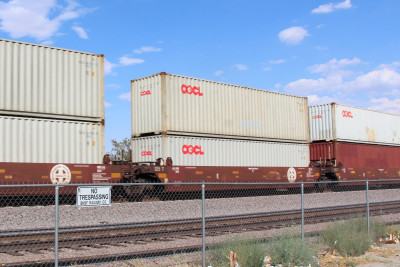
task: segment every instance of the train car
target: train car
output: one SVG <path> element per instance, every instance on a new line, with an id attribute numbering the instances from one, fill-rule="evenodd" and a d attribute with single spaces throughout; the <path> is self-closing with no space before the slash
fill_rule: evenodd
<path id="1" fill-rule="evenodd" d="M 231 183 L 250 182 L 287 183 L 287 188 L 300 187 L 296 182 L 310 182 L 305 185 L 312 187 L 318 181 L 331 180 L 335 181 L 392 178 L 400 178 L 400 144 L 398 131 L 399 116 L 334 104 L 307 108 L 307 98 L 275 93 L 257 89 L 164 73 L 160 73 L 131 81 L 132 97 L 132 134 L 133 162 L 111 162 L 105 152 L 104 129 L 104 57 L 100 55 L 8 40 L 0 39 L 0 184 L 44 184 L 22 193 L 26 195 L 46 195 L 55 193 L 45 184 L 134 183 L 129 186 L 121 186 L 123 194 L 129 198 L 140 199 L 144 196 L 167 192 L 200 191 L 198 186 L 168 185 L 175 182 L 192 182 Z M 2 188 L 0 195 L 22 194 L 19 189 Z M 224 190 L 241 189 L 240 185 L 219 187 Z M 68 188 L 64 194 L 75 194 L 73 186 Z M 273 184 L 263 185 L 267 188 L 274 188 Z M 261 188 L 256 183 L 253 188 Z M 344 141 L 358 143 L 353 145 Z M 49 73 L 44 80 L 44 73 Z"/>

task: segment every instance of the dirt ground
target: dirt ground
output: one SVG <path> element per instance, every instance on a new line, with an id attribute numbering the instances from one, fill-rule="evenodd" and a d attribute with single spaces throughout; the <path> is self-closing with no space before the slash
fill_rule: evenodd
<path id="1" fill-rule="evenodd" d="M 321 266 L 325 267 L 345 267 L 349 266 L 366 267 L 400 267 L 400 243 L 395 244 L 383 244 L 378 246 L 374 246 L 363 255 L 359 257 L 350 257 L 346 258 L 327 252 L 326 254 L 320 255 L 319 260 Z"/>

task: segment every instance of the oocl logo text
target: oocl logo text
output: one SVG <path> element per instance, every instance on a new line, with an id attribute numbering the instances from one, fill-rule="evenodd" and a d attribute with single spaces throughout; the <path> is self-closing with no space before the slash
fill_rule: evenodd
<path id="1" fill-rule="evenodd" d="M 146 91 L 141 91 L 140 95 L 143 96 L 147 95 L 151 95 L 151 91 L 149 90 L 144 90 Z"/>
<path id="2" fill-rule="evenodd" d="M 203 94 L 200 89 L 200 87 L 188 85 L 182 84 L 181 89 L 182 93 L 185 94 L 201 96 L 203 96 Z"/>
<path id="3" fill-rule="evenodd" d="M 183 144 L 182 150 L 183 154 L 196 155 L 204 155 L 204 151 L 203 153 L 201 146 L 184 145 Z"/>
<path id="4" fill-rule="evenodd" d="M 315 115 L 311 117 L 313 118 L 311 119 L 322 119 L 322 115 Z"/>
<path id="5" fill-rule="evenodd" d="M 345 117 L 349 118 L 353 118 L 353 116 L 351 112 L 352 111 L 348 111 L 344 110 L 342 112 L 342 116 Z"/>
<path id="6" fill-rule="evenodd" d="M 144 156 L 152 156 L 152 151 L 142 151 L 141 155 Z"/>

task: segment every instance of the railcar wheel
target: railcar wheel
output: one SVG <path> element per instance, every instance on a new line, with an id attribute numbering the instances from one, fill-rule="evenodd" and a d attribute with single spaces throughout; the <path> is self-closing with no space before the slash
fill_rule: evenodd
<path id="1" fill-rule="evenodd" d="M 138 183 L 141 185 L 130 185 L 124 186 L 125 193 L 129 201 L 141 201 L 145 198 L 148 198 L 160 195 L 164 192 L 164 188 L 162 185 L 146 184 L 149 183 L 160 183 L 160 181 L 154 176 L 150 174 L 143 174 L 138 177 L 132 182 L 128 182 L 131 183 Z"/>

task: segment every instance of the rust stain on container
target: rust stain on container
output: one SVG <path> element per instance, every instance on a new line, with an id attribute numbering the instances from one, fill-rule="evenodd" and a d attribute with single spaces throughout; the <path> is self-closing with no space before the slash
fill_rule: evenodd
<path id="1" fill-rule="evenodd" d="M 370 142 L 374 142 L 376 141 L 375 130 L 373 129 L 371 129 L 367 127 L 366 130 L 369 143 Z"/>

